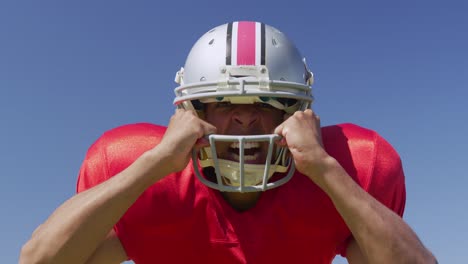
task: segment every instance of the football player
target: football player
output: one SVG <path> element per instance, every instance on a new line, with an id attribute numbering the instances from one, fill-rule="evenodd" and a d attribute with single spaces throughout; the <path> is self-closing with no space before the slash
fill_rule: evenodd
<path id="1" fill-rule="evenodd" d="M 401 217 L 405 207 L 405 183 L 400 157 L 391 145 L 374 131 L 350 123 L 321 127 L 319 116 L 311 109 L 313 74 L 293 43 L 285 34 L 271 26 L 259 22 L 241 21 L 221 25 L 207 32 L 195 43 L 183 67 L 176 73 L 175 112 L 167 127 L 144 123 L 125 125 L 106 132 L 90 147 L 79 174 L 77 194 L 62 205 L 34 232 L 30 241 L 23 247 L 20 263 L 119 263 L 130 258 L 136 263 L 330 263 L 338 253 L 345 256 L 350 263 L 436 263 L 435 259 Z"/>

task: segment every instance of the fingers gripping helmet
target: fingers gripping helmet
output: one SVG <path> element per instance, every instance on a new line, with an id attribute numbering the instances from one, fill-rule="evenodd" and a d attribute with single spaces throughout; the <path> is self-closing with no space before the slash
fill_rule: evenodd
<path id="1" fill-rule="evenodd" d="M 242 21 L 225 24 L 217 27 L 204 34 L 193 46 L 186 60 L 185 66 L 177 72 L 175 80 L 180 86 L 175 89 L 175 96 L 174 104 L 181 108 L 202 111 L 204 103 L 217 102 L 229 102 L 233 104 L 242 104 L 265 103 L 289 113 L 308 108 L 312 102 L 311 86 L 313 82 L 313 76 L 294 44 L 280 31 L 266 24 L 255 22 Z M 277 187 L 288 181 L 294 173 L 294 165 L 285 148 L 275 148 L 274 141 L 281 137 L 275 134 L 259 135 L 217 135 L 213 134 L 208 136 L 211 147 L 202 149 L 199 153 L 193 152 L 192 157 L 196 175 L 202 182 L 210 187 L 223 191 L 249 192 L 254 191 L 262 191 Z M 244 150 L 247 142 L 254 142 L 265 141 L 269 142 L 269 149 L 265 164 L 245 164 L 244 157 Z M 220 159 L 216 156 L 216 141 L 230 141 L 239 144 L 239 162 Z M 203 167 L 213 167 L 216 174 L 216 182 L 210 181 L 199 173 L 198 163 Z M 277 181 L 271 182 L 270 178 L 275 172 L 288 173 Z"/>

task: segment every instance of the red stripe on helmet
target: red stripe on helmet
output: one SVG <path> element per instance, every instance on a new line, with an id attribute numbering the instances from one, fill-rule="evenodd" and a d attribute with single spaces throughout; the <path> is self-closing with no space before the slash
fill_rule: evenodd
<path id="1" fill-rule="evenodd" d="M 255 65 L 256 43 L 256 22 L 241 21 L 243 22 L 238 22 L 238 28 L 237 49 L 237 65 Z"/>

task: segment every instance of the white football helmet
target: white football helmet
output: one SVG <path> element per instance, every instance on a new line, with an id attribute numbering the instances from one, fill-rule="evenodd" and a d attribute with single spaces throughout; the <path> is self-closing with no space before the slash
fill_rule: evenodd
<path id="1" fill-rule="evenodd" d="M 203 104 L 213 102 L 229 102 L 233 104 L 252 104 L 258 102 L 265 103 L 289 113 L 309 108 L 313 100 L 311 89 L 314 77 L 296 47 L 282 32 L 268 25 L 257 22 L 242 21 L 221 25 L 205 33 L 193 46 L 188 56 L 184 67 L 177 72 L 175 80 L 180 86 L 175 89 L 174 105 L 186 109 L 203 110 Z M 275 134 L 242 136 L 213 134 L 208 136 L 210 143 L 210 147 L 202 149 L 199 153 L 193 152 L 192 157 L 195 172 L 200 181 L 208 186 L 223 191 L 243 192 L 262 191 L 277 187 L 287 182 L 294 174 L 294 165 L 286 148 L 275 148 L 275 141 L 281 137 Z M 247 143 L 261 141 L 269 141 L 269 150 L 265 164 L 245 164 L 244 150 Z M 239 162 L 218 159 L 215 145 L 216 141 L 239 142 Z M 199 173 L 199 163 L 203 168 L 213 167 L 216 174 L 216 182 L 209 180 Z M 276 172 L 287 174 L 276 181 L 270 181 L 270 177 Z"/>

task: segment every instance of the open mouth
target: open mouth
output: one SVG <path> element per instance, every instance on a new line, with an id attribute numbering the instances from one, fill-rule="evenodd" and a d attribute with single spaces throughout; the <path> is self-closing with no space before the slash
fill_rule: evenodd
<path id="1" fill-rule="evenodd" d="M 263 155 L 260 147 L 260 143 L 256 142 L 245 142 L 244 145 L 244 161 L 247 163 L 261 163 L 262 161 L 261 159 Z M 234 142 L 229 146 L 228 153 L 228 158 L 231 160 L 236 161 L 240 161 L 239 151 L 240 147 L 240 143 L 238 142 Z"/>

